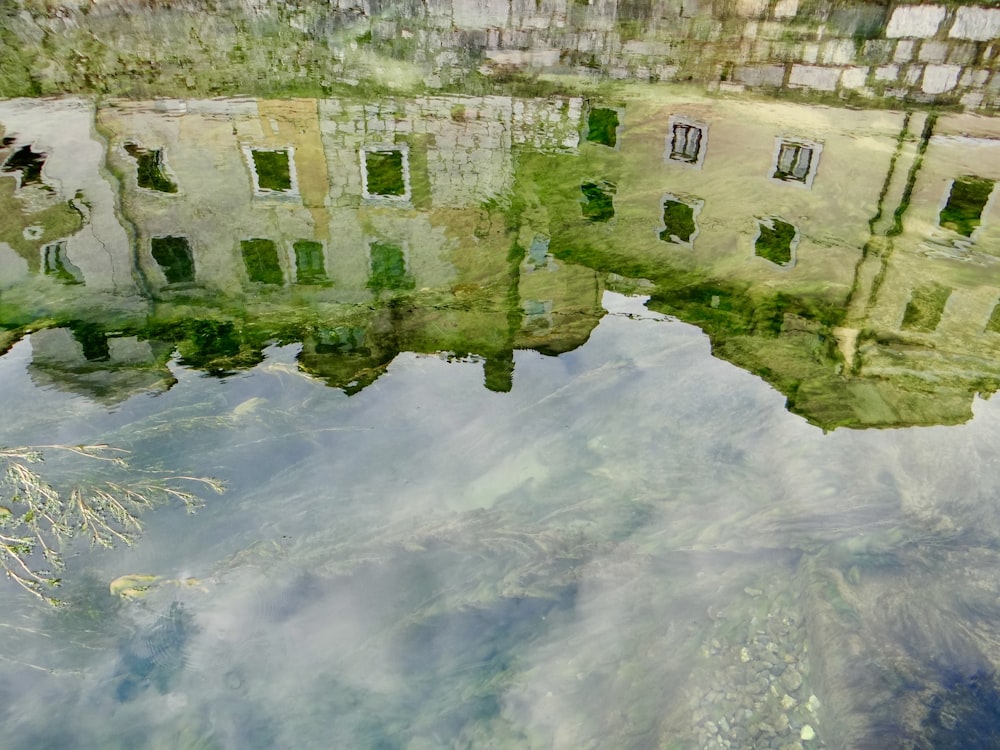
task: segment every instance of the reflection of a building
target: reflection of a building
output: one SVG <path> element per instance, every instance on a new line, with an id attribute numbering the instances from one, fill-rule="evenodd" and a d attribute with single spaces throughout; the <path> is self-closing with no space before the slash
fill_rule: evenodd
<path id="1" fill-rule="evenodd" d="M 579 156 L 531 159 L 520 171 L 521 188 L 545 206 L 555 255 L 630 276 L 647 276 L 658 285 L 650 305 L 704 327 L 717 354 L 761 374 L 787 395 L 792 408 L 824 426 L 956 422 L 969 417 L 973 393 L 995 390 L 1000 374 L 994 365 L 1000 314 L 994 314 L 1000 280 L 994 277 L 989 216 L 996 170 L 996 123 L 980 119 L 806 107 L 687 97 L 635 97 L 622 106 L 591 108 Z"/>
<path id="2" fill-rule="evenodd" d="M 329 100 L 115 103 L 97 113 L 98 131 L 108 139 L 107 166 L 121 184 L 121 215 L 133 234 L 135 274 L 155 302 L 142 335 L 177 347 L 183 362 L 220 374 L 258 362 L 264 345 L 275 338 L 302 341 L 301 366 L 338 386 L 355 391 L 379 375 L 399 350 L 447 351 L 483 357 L 489 387 L 509 390 L 514 349 L 529 346 L 554 352 L 581 344 L 600 315 L 600 295 L 593 271 L 548 264 L 529 288 L 554 314 L 546 327 L 520 325 L 534 299 L 522 304 L 519 294 L 518 230 L 507 219 L 517 148 L 564 150 L 577 146 L 580 99 L 514 101 L 507 97 L 448 97 L 364 104 Z M 68 271 L 62 281 L 87 286 L 91 274 L 72 268 L 73 252 L 59 256 Z M 89 364 L 63 368 L 79 379 L 84 371 L 112 359 L 83 357 Z M 581 302 L 578 276 L 589 293 Z M 40 247 L 32 257 L 47 257 Z"/>
<path id="3" fill-rule="evenodd" d="M 115 213 L 115 198 L 111 183 L 101 177 L 106 149 L 93 135 L 94 106 L 87 102 L 69 99 L 38 102 L 12 100 L 0 102 L 0 279 L 7 284 L 40 272 L 66 284 L 80 284 L 85 277 L 91 289 L 129 293 L 134 287 L 128 238 Z"/>
<path id="4" fill-rule="evenodd" d="M 1000 124 L 992 119 L 943 114 L 923 127 L 923 138 L 910 149 L 911 172 L 898 223 L 886 222 L 885 237 L 859 270 L 859 280 L 846 323 L 859 331 L 853 367 L 864 379 L 874 382 L 905 382 L 927 413 L 927 422 L 959 422 L 971 417 L 971 392 L 992 393 L 1000 384 L 1000 225 L 994 197 L 996 181 L 1000 181 Z M 911 404 L 899 404 L 899 412 L 909 408 Z"/>
<path id="5" fill-rule="evenodd" d="M 134 236 L 134 274 L 155 301 L 141 331 L 118 326 L 115 336 L 151 342 L 159 371 L 172 348 L 189 365 L 220 374 L 255 364 L 268 340 L 302 341 L 301 367 L 352 393 L 376 379 L 399 351 L 444 351 L 482 357 L 489 387 L 509 389 L 514 349 L 527 348 L 558 355 L 583 343 L 598 319 L 604 279 L 628 289 L 652 281 L 652 306 L 704 327 L 717 354 L 762 375 L 789 396 L 791 407 L 824 426 L 953 422 L 968 418 L 973 392 L 995 389 L 1000 323 L 993 266 L 997 125 L 990 120 L 715 99 L 646 90 L 609 105 L 574 98 L 432 97 L 361 102 L 331 100 L 116 103 L 97 112 L 98 129 L 108 140 L 108 166 L 121 183 L 121 213 Z M 6 242 L 23 273 L 44 273 L 55 283 L 85 287 L 95 278 L 121 278 L 120 260 L 101 269 L 70 239 L 84 235 L 96 212 L 79 214 L 64 238 L 32 235 L 30 187 L 8 178 L 23 205 L 13 236 L 35 245 Z M 35 175 L 32 157 L 58 148 L 24 139 L 6 143 L 4 170 L 21 180 Z M 133 366 L 89 342 L 75 373 Z M 113 243 L 109 259 L 129 254 Z"/>

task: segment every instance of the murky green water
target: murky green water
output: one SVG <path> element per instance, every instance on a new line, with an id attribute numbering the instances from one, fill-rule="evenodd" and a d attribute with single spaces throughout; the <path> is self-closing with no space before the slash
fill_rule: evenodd
<path id="1" fill-rule="evenodd" d="M 0 553 L 9 578 L 0 589 L 0 746 L 26 748 L 988 748 L 1000 737 L 1000 605 L 999 416 L 998 227 L 993 187 L 1000 178 L 1000 124 L 982 116 L 915 111 L 851 110 L 624 84 L 614 89 L 539 98 L 433 94 L 370 99 L 0 100 L 0 397 L 0 446 L 39 451 L 0 453 L 9 474 L 0 488 Z"/>

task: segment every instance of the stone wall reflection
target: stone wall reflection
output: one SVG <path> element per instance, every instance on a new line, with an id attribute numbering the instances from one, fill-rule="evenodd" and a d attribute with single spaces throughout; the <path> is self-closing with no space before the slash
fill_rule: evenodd
<path id="1" fill-rule="evenodd" d="M 573 1 L 444 0 L 386 4 L 361 0 L 232 3 L 210 8 L 195 0 L 141 7 L 131 0 L 105 0 L 95 5 L 66 0 L 44 4 L 14 0 L 5 21 L 0 92 L 7 96 L 72 92 L 117 93 L 139 98 L 187 92 L 197 96 L 239 92 L 330 91 L 336 86 L 373 82 L 398 88 L 435 90 L 482 80 L 503 85 L 514 74 L 560 73 L 598 79 L 692 82 L 725 92 L 755 90 L 863 102 L 937 102 L 990 112 L 998 107 L 997 40 L 1000 35 L 1000 9 L 981 5 L 840 2 L 810 3 L 797 0 L 615 0 Z"/>

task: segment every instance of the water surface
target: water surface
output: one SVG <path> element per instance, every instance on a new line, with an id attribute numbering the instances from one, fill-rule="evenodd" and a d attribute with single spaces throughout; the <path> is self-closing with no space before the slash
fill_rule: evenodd
<path id="1" fill-rule="evenodd" d="M 9 580 L 1 590 L 0 696 L 5 747 L 408 748 L 994 747 L 998 730 L 998 558 L 996 364 L 995 121 L 966 115 L 840 109 L 720 98 L 670 88 L 623 88 L 621 97 L 436 96 L 313 100 L 5 101 L 0 268 L 2 446 L 45 446 L 35 470 L 68 500 L 73 488 L 156 481 L 200 495 L 194 514 L 175 497 L 141 512 L 132 545 L 91 546 L 81 521 L 66 529 L 56 607 Z M 128 469 L 58 447 L 101 444 L 128 451 Z M 37 518 L 7 492 L 4 530 L 23 534 Z M 224 495 L 191 480 L 223 479 Z"/>

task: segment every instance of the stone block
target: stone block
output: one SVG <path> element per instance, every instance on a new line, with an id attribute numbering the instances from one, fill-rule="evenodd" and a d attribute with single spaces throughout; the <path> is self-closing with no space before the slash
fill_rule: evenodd
<path id="1" fill-rule="evenodd" d="M 949 32 L 949 37 L 953 38 L 980 41 L 987 41 L 1000 37 L 1000 9 L 994 9 L 978 7 L 959 7 L 956 12 L 955 19 Z"/>
<path id="2" fill-rule="evenodd" d="M 965 94 L 961 97 L 960 102 L 964 107 L 971 108 L 977 108 L 981 106 L 984 99 L 984 94 L 980 92 L 970 92 Z"/>
<path id="3" fill-rule="evenodd" d="M 985 85 L 992 71 L 988 69 L 980 69 L 973 72 L 971 85 L 978 87 L 981 87 Z"/>
<path id="4" fill-rule="evenodd" d="M 864 88 L 868 73 L 868 67 L 857 67 L 848 67 L 843 70 L 840 82 L 842 87 L 848 89 L 859 89 Z"/>
<path id="5" fill-rule="evenodd" d="M 892 59 L 893 43 L 887 40 L 868 40 L 863 44 L 861 55 L 862 59 L 867 63 L 877 65 L 887 63 Z"/>
<path id="6" fill-rule="evenodd" d="M 923 73 L 923 66 L 919 65 L 912 65 L 907 68 L 905 75 L 905 83 L 910 86 L 916 85 L 920 80 Z"/>
<path id="7" fill-rule="evenodd" d="M 765 16 L 769 5 L 768 0 L 736 0 L 734 8 L 736 15 L 745 18 L 761 18 Z"/>
<path id="8" fill-rule="evenodd" d="M 654 70 L 655 75 L 662 81 L 671 81 L 676 77 L 679 70 L 679 65 L 661 65 L 655 67 Z"/>
<path id="9" fill-rule="evenodd" d="M 933 63 L 944 63 L 947 57 L 950 46 L 946 42 L 934 41 L 926 41 L 921 44 L 918 55 L 918 59 L 922 62 Z"/>
<path id="10" fill-rule="evenodd" d="M 505 0 L 462 0 L 453 4 L 453 25 L 459 29 L 473 29 L 502 28 L 507 26 L 509 12 L 509 3 Z"/>
<path id="11" fill-rule="evenodd" d="M 804 65 L 793 65 L 790 72 L 789 81 L 790 86 L 814 89 L 814 90 L 831 91 L 835 90 L 839 81 L 841 73 L 841 69 Z"/>
<path id="12" fill-rule="evenodd" d="M 773 40 L 782 39 L 786 28 L 785 24 L 765 21 L 758 24 L 758 37 Z"/>
<path id="13" fill-rule="evenodd" d="M 935 35 L 946 15 L 946 10 L 944 6 L 936 5 L 905 5 L 895 7 L 886 30 L 886 37 L 891 38 L 929 38 Z"/>
<path id="14" fill-rule="evenodd" d="M 848 65 L 855 61 L 856 53 L 855 42 L 851 39 L 840 39 L 824 43 L 822 51 L 822 63 L 829 65 Z"/>
<path id="15" fill-rule="evenodd" d="M 799 0 L 778 0 L 774 7 L 772 14 L 775 19 L 787 19 L 795 17 L 798 11 Z"/>
<path id="16" fill-rule="evenodd" d="M 877 68 L 875 72 L 875 81 L 894 81 L 898 79 L 899 73 L 899 65 L 895 64 L 888 64 Z"/>
<path id="17" fill-rule="evenodd" d="M 826 19 L 826 35 L 831 37 L 861 39 L 871 39 L 881 36 L 886 24 L 888 10 L 883 4 L 862 3 L 836 4 L 830 10 Z"/>
<path id="18" fill-rule="evenodd" d="M 819 44 L 812 43 L 808 43 L 803 46 L 801 57 L 802 61 L 809 64 L 815 63 L 818 61 L 820 48 Z"/>
<path id="19" fill-rule="evenodd" d="M 978 53 L 976 44 L 971 42 L 952 42 L 949 46 L 948 56 L 946 61 L 953 64 L 970 65 L 975 62 Z"/>
<path id="20" fill-rule="evenodd" d="M 928 64 L 925 68 L 922 85 L 922 92 L 930 94 L 940 94 L 954 89 L 957 84 L 962 67 L 955 65 Z"/>
<path id="21" fill-rule="evenodd" d="M 734 81 L 752 87 L 760 87 L 764 86 L 779 87 L 783 85 L 785 72 L 784 65 L 764 65 L 762 66 L 739 66 L 734 69 L 733 76 Z"/>
<path id="22" fill-rule="evenodd" d="M 912 60 L 915 46 L 915 42 L 911 40 L 903 40 L 897 43 L 893 58 L 894 62 L 907 62 Z"/>

